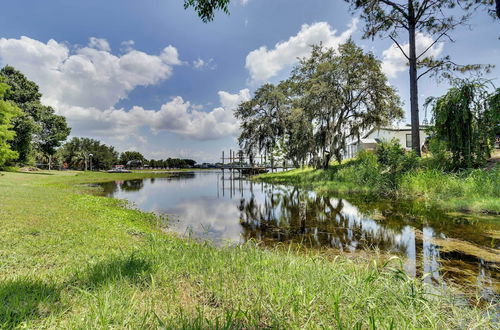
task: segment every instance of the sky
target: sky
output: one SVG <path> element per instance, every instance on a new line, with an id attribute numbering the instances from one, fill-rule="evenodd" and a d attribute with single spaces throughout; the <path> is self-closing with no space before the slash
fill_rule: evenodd
<path id="1" fill-rule="evenodd" d="M 407 117 L 399 124 L 409 123 L 409 87 L 407 67 L 403 57 L 389 38 L 362 39 L 363 22 L 350 12 L 346 2 L 339 0 L 232 0 L 229 16 L 219 12 L 212 23 L 203 23 L 192 9 L 184 10 L 182 0 L 43 0 L 20 0 L 3 2 L 0 26 L 0 66 L 12 65 L 40 86 L 44 104 L 53 106 L 57 113 L 65 116 L 72 128 L 71 136 L 94 138 L 116 147 L 118 151 L 138 150 L 151 159 L 164 159 L 170 157 L 192 158 L 200 162 L 216 162 L 221 156 L 222 150 L 237 149 L 239 124 L 232 114 L 238 104 L 251 98 L 254 91 L 265 82 L 277 83 L 287 78 L 297 59 L 310 54 L 310 45 L 320 43 L 333 48 L 351 38 L 366 51 L 373 52 L 382 62 L 382 69 L 401 96 Z M 468 26 L 460 27 L 451 34 L 454 40 L 437 43 L 428 51 L 431 56 L 449 55 L 457 63 L 500 64 L 500 21 L 495 21 L 483 12 L 477 12 Z M 419 84 L 420 104 L 429 96 L 439 96 L 445 93 L 449 84 L 424 77 Z M 433 42 L 432 36 L 418 34 L 417 48 L 423 50 Z M 486 77 L 499 87 L 500 68 L 496 68 Z M 426 118 L 425 110 L 421 107 L 421 120 Z M 400 40 L 403 46 L 406 42 L 403 35 Z"/>

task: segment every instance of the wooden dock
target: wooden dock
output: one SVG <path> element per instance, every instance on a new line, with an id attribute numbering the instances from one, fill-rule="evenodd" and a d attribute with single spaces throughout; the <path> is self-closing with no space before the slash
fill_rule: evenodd
<path id="1" fill-rule="evenodd" d="M 225 170 L 229 171 L 231 175 L 237 173 L 241 175 L 255 175 L 264 173 L 277 171 L 279 169 L 287 170 L 294 167 L 288 165 L 286 161 L 282 162 L 282 164 L 276 164 L 274 158 L 266 155 L 260 155 L 252 158 L 244 156 L 243 152 L 241 150 L 237 152 L 229 149 L 229 155 L 227 158 L 224 151 L 222 151 L 222 165 L 221 169 L 224 175 Z"/>

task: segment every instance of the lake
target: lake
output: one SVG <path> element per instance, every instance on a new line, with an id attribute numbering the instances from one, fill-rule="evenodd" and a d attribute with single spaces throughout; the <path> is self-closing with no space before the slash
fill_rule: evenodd
<path id="1" fill-rule="evenodd" d="M 351 254 L 385 252 L 405 257 L 405 271 L 414 276 L 426 275 L 424 281 L 441 285 L 455 283 L 471 290 L 479 289 L 482 296 L 488 300 L 497 299 L 500 292 L 500 217 L 451 214 L 427 208 L 423 204 L 413 203 L 377 202 L 355 198 L 342 199 L 335 196 L 323 196 L 310 191 L 289 186 L 253 182 L 248 180 L 231 178 L 227 171 L 224 177 L 220 171 L 175 172 L 172 177 L 110 182 L 101 184 L 107 196 L 128 200 L 140 210 L 168 215 L 168 228 L 182 235 L 210 240 L 218 245 L 243 243 L 252 239 L 266 245 L 299 243 L 310 248 L 327 249 Z"/>

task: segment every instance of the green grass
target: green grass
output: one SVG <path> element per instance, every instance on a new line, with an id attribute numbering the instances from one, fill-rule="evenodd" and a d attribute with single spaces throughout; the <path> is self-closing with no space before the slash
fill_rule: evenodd
<path id="1" fill-rule="evenodd" d="M 310 168 L 296 169 L 292 171 L 262 174 L 253 179 L 273 183 L 296 185 L 322 192 L 333 193 L 341 195 L 358 194 L 381 198 L 396 198 L 421 202 L 430 206 L 438 207 L 449 210 L 453 210 L 500 214 L 500 165 L 488 171 L 482 169 L 466 171 L 459 173 L 447 173 L 439 170 L 427 169 L 421 169 L 412 170 L 400 177 L 396 187 L 389 186 L 386 178 L 378 169 L 376 164 L 364 164 L 357 161 L 352 161 L 339 165 L 332 165 L 329 169 L 317 170 Z"/>
<path id="2" fill-rule="evenodd" d="M 238 247 L 217 248 L 209 244 L 181 238 L 159 231 L 155 225 L 157 219 L 152 215 L 125 208 L 123 202 L 109 198 L 86 194 L 90 190 L 78 184 L 141 177 L 146 173 L 116 174 L 62 172 L 36 172 L 36 174 L 0 173 L 0 328 L 262 328 L 412 328 L 495 328 L 488 310 L 469 305 L 449 292 L 434 295 L 418 280 L 409 278 L 402 272 L 397 258 L 387 262 L 339 257 L 333 259 L 317 254 L 280 249 L 264 250 L 250 244 Z"/>

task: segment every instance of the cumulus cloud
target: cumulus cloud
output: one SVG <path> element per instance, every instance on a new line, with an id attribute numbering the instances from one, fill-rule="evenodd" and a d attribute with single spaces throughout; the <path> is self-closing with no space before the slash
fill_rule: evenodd
<path id="1" fill-rule="evenodd" d="M 348 40 L 349 38 L 356 30 L 358 19 L 354 18 L 351 22 L 346 30 L 340 34 L 326 22 L 319 22 L 311 25 L 303 24 L 297 35 L 291 37 L 286 41 L 279 42 L 270 50 L 265 45 L 250 52 L 246 58 L 246 67 L 250 74 L 251 82 L 256 83 L 263 82 L 275 76 L 282 70 L 296 63 L 298 58 L 304 57 L 309 55 L 311 51 L 311 45 L 322 43 L 324 46 L 336 48 L 340 44 Z"/>
<path id="2" fill-rule="evenodd" d="M 111 50 L 111 48 L 107 40 L 99 38 L 91 37 L 89 40 L 88 47 L 103 51 L 110 52 Z"/>
<path id="3" fill-rule="evenodd" d="M 138 138 L 140 129 L 147 126 L 155 133 L 162 131 L 172 132 L 184 137 L 202 141 L 237 135 L 239 131 L 239 124 L 233 115 L 234 109 L 242 102 L 250 99 L 249 89 L 245 89 L 236 94 L 232 94 L 222 91 L 218 92 L 221 106 L 208 111 L 201 111 L 198 106 L 192 104 L 179 96 L 173 98 L 168 102 L 162 105 L 159 110 L 145 109 L 139 106 L 135 106 L 128 110 L 111 108 L 105 110 L 61 104 L 55 105 L 59 112 L 67 117 L 72 125 L 79 131 L 92 132 L 97 135 L 104 136 L 122 137 L 122 139 L 127 139 L 131 136 Z"/>
<path id="4" fill-rule="evenodd" d="M 155 84 L 170 77 L 172 73 L 172 66 L 180 64 L 177 51 L 173 46 L 168 46 L 158 55 L 152 55 L 136 50 L 132 50 L 121 56 L 116 56 L 109 52 L 109 45 L 105 40 L 92 38 L 89 43 L 92 47 L 77 48 L 73 53 L 65 43 L 60 43 L 52 39 L 45 43 L 26 37 L 19 39 L 0 39 L 0 59 L 2 63 L 14 66 L 40 85 L 41 90 L 47 100 L 57 101 L 69 105 L 85 107 L 108 108 L 127 96 L 129 92 L 139 86 L 146 86 Z"/>
<path id="5" fill-rule="evenodd" d="M 408 66 L 408 61 L 394 42 L 388 49 L 383 51 L 382 71 L 390 78 L 395 78 L 399 73 L 407 70 Z M 417 54 L 421 54 L 423 52 L 434 42 L 433 38 L 422 33 L 417 33 L 416 38 L 416 50 Z M 431 47 L 424 56 L 426 57 L 435 58 L 441 54 L 444 48 L 444 42 L 438 42 Z M 401 45 L 401 46 L 405 53 L 409 54 L 409 43 Z"/>
<path id="6" fill-rule="evenodd" d="M 145 143 L 144 137 L 139 134 L 142 128 L 149 128 L 152 132 L 169 131 L 191 139 L 204 140 L 236 135 L 239 129 L 239 125 L 233 115 L 233 111 L 239 103 L 250 99 L 249 89 L 245 89 L 236 94 L 231 94 L 223 91 L 219 92 L 220 106 L 210 111 L 203 111 L 202 107 L 192 104 L 179 96 L 173 98 L 158 109 L 145 109 L 139 105 L 128 109 L 116 109 L 115 105 L 137 87 L 154 85 L 171 77 L 174 66 L 183 64 L 175 47 L 167 46 L 157 56 L 133 49 L 134 44 L 131 40 L 121 44 L 127 49 L 124 55 L 115 55 L 111 53 L 109 44 L 105 39 L 91 38 L 87 47 L 70 48 L 67 44 L 51 40 L 45 43 L 26 37 L 18 39 L 0 39 L 0 64 L 13 66 L 20 70 L 39 85 L 43 96 L 43 102 L 54 107 L 58 113 L 66 116 L 73 129 L 73 133 L 79 135 L 112 137 L 114 141 L 134 139 L 138 143 Z"/>
<path id="7" fill-rule="evenodd" d="M 120 47 L 121 52 L 126 53 L 127 53 L 133 50 L 134 49 L 135 41 L 133 40 L 127 40 L 129 41 L 125 41 L 121 42 L 121 49 Z"/>

